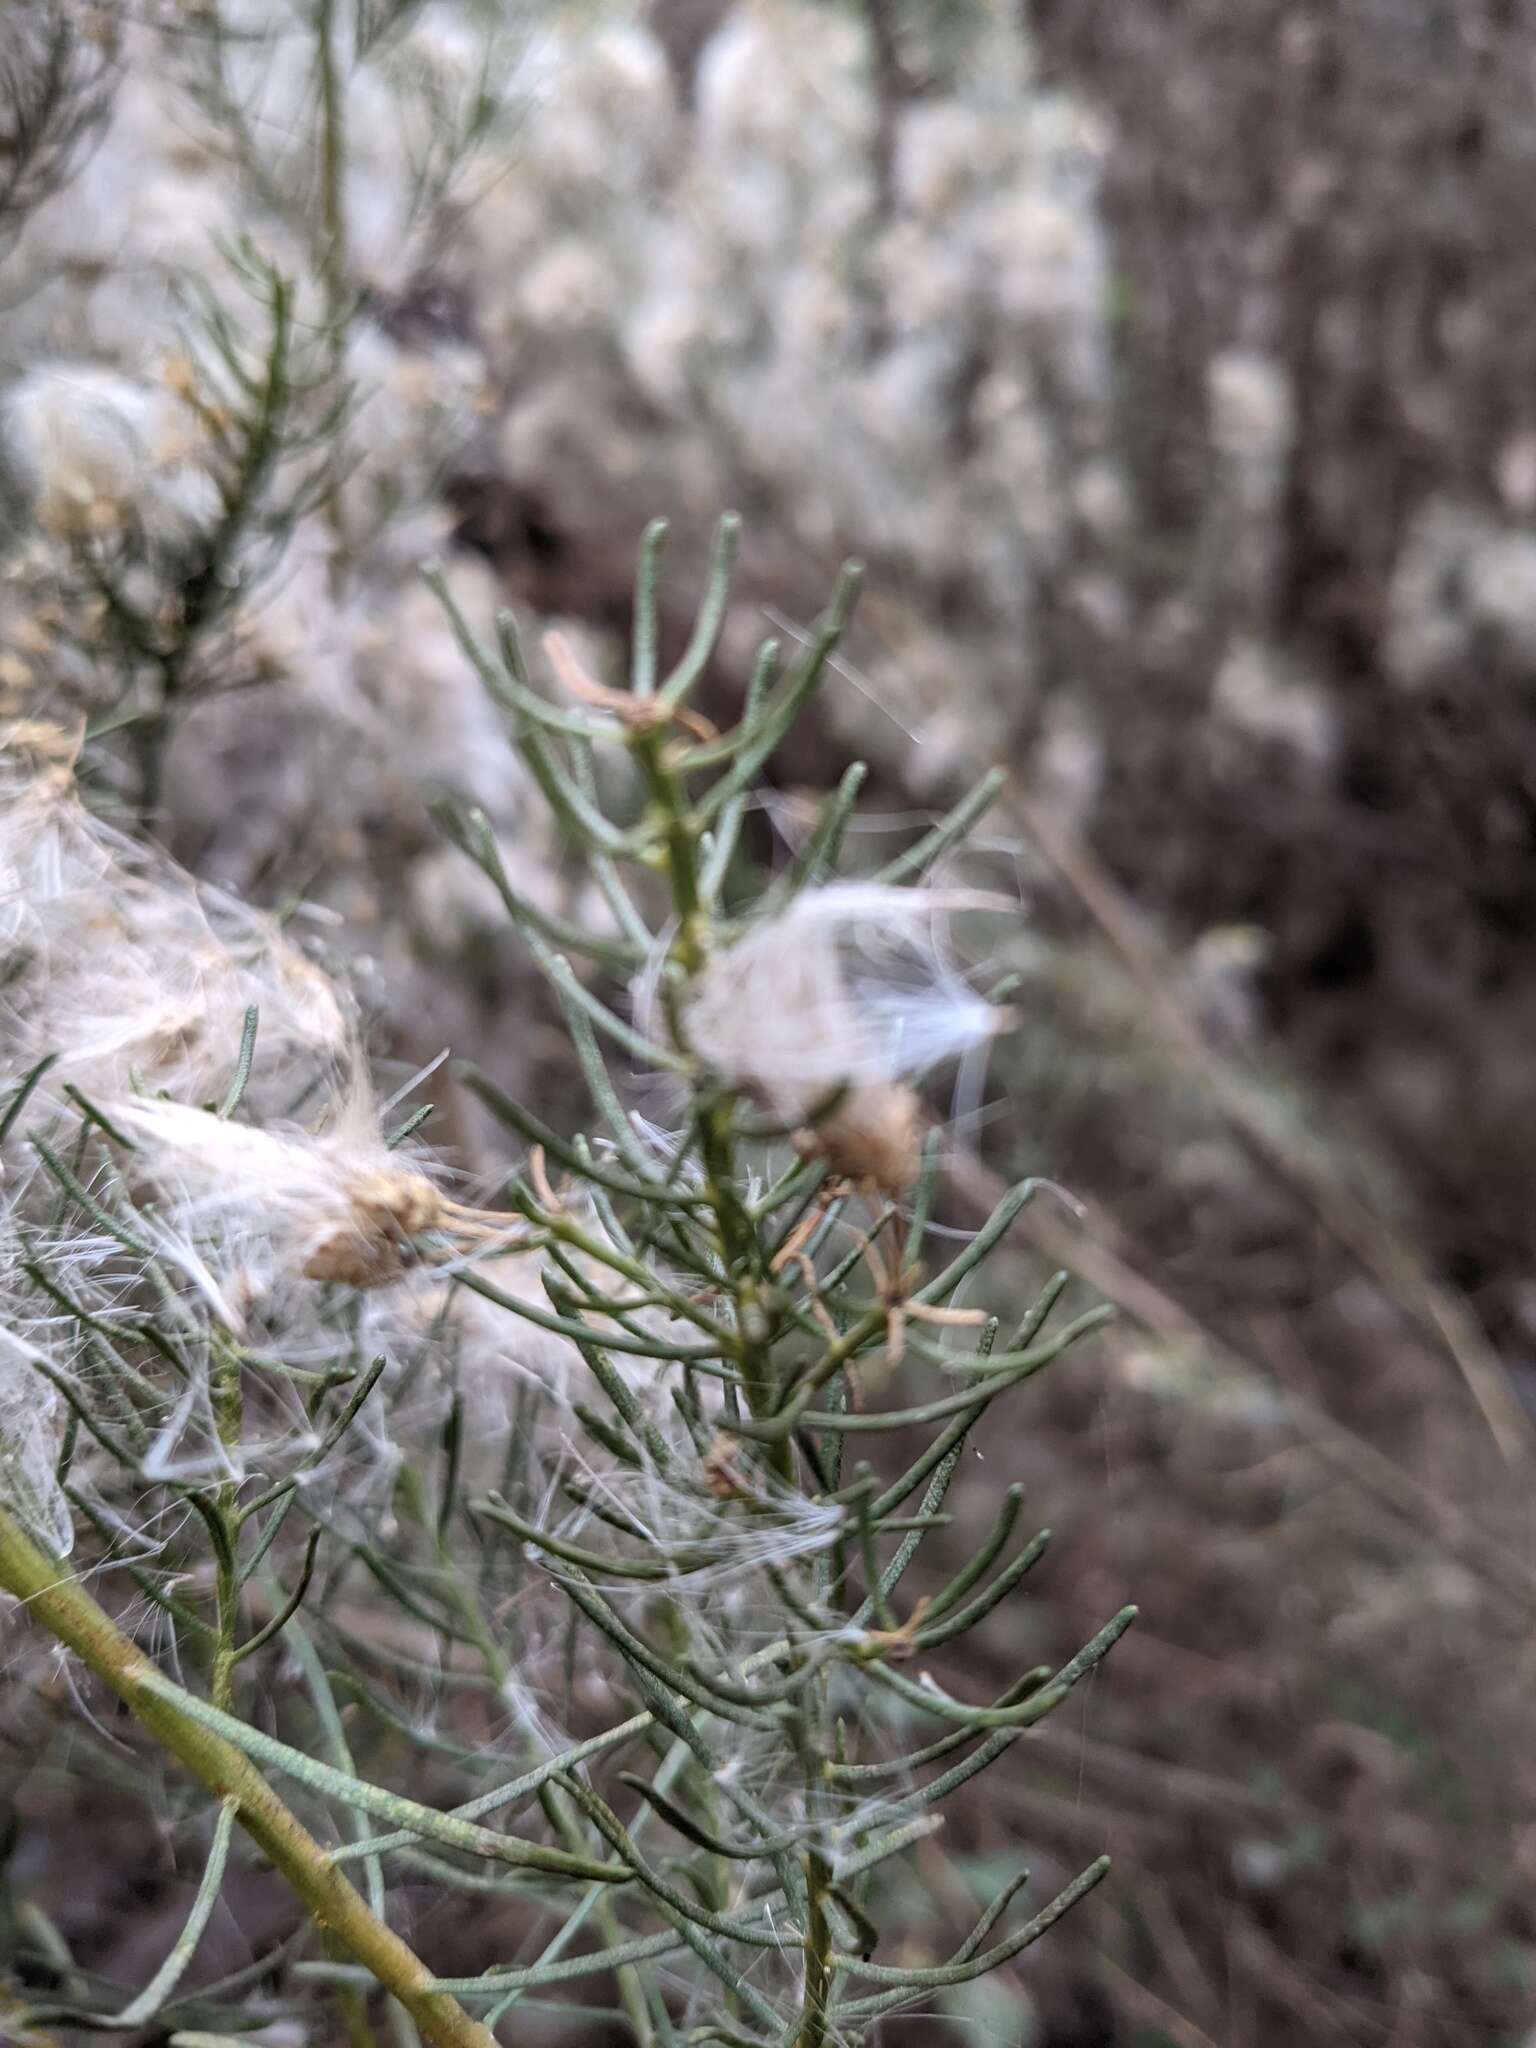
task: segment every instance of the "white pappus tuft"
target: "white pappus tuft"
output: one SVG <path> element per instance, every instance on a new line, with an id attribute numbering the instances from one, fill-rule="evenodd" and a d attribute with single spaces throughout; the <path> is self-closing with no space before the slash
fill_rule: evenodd
<path id="1" fill-rule="evenodd" d="M 44 1055 L 57 1062 L 36 1102 L 44 1107 L 65 1081 L 99 1097 L 160 1090 L 199 1102 L 222 1097 L 237 1067 L 246 1010 L 256 1007 L 260 1024 L 248 1092 L 256 1106 L 279 1112 L 294 1102 L 311 1079 L 329 1077 L 332 1089 L 360 1066 L 353 1016 L 325 976 L 284 939 L 273 920 L 191 882 L 160 855 L 135 846 L 85 811 L 71 774 L 76 736 L 33 724 L 0 735 L 0 934 L 10 954 L 4 998 L 5 1052 L 0 1057 L 0 1084 L 11 1083 Z"/>
<path id="2" fill-rule="evenodd" d="M 321 1134 L 246 1126 L 205 1110 L 169 1101 L 129 1099 L 112 1103 L 109 1116 L 135 1142 L 134 1172 L 148 1181 L 189 1236 L 219 1238 L 233 1223 L 267 1238 L 281 1275 L 366 1289 L 393 1282 L 417 1259 L 414 1240 L 434 1231 L 478 1241 L 497 1235 L 501 1220 L 454 1204 L 426 1175 L 392 1155 L 379 1135 L 370 1096 L 355 1093 Z"/>
<path id="3" fill-rule="evenodd" d="M 718 1073 L 788 1122 L 817 1119 L 804 1141 L 837 1171 L 899 1194 L 917 1177 L 922 1116 L 908 1079 L 982 1047 L 1010 1018 L 976 993 L 947 955 L 944 922 L 952 913 L 1010 908 L 1006 900 L 975 891 L 906 888 L 851 881 L 805 890 L 784 910 L 755 924 L 704 967 L 682 1012 L 689 1045 Z M 845 1093 L 828 1115 L 815 1114 L 839 1089 Z"/>

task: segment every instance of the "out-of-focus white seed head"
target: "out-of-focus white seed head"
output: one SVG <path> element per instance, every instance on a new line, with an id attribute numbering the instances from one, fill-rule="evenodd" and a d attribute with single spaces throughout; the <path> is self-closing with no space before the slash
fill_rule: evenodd
<path id="1" fill-rule="evenodd" d="M 285 1108 L 315 1074 L 331 1075 L 333 1094 L 361 1064 L 352 1016 L 325 976 L 285 940 L 272 920 L 210 890 L 200 890 L 160 855 L 133 845 L 89 814 L 73 789 L 71 735 L 30 723 L 0 733 L 0 934 L 10 951 L 0 1085 L 47 1054 L 58 1062 L 36 1101 L 42 1109 L 65 1080 L 103 1098 L 160 1090 L 195 1102 L 219 1098 L 238 1061 L 245 1011 L 255 1005 L 261 1016 L 251 1088 L 266 1110 Z"/>
<path id="2" fill-rule="evenodd" d="M 202 435 L 195 414 L 167 381 L 155 386 L 93 364 L 65 364 L 34 368 L 13 385 L 4 402 L 5 435 L 12 461 L 32 492 L 37 523 L 56 538 L 77 539 L 113 532 L 131 521 L 166 537 L 200 524 L 216 508 L 216 491 L 197 458 Z"/>

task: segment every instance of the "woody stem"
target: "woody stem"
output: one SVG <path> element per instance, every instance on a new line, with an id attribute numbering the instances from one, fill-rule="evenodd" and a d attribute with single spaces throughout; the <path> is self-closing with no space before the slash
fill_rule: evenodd
<path id="1" fill-rule="evenodd" d="M 313 1921 L 401 2003 L 433 2048 L 497 2048 L 492 2035 L 450 1997 L 431 1988 L 431 1974 L 414 1952 L 378 1917 L 242 1752 L 186 1715 L 153 1664 L 90 1597 L 65 1566 L 48 1556 L 5 1509 L 0 1508 L 0 1588 L 26 1604 L 30 1615 L 117 1693 L 142 1725 L 216 1796 L 234 1800 L 239 1822 L 301 1898 Z"/>

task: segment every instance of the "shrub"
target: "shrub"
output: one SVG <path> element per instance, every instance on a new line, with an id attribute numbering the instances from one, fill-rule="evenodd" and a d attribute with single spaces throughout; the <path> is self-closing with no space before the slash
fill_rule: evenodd
<path id="1" fill-rule="evenodd" d="M 190 1809 L 174 1772 L 163 1795 L 205 1860 L 186 1926 L 150 1983 L 131 1995 L 81 1976 L 54 1939 L 26 1949 L 26 2025 L 226 2030 L 338 2000 L 358 2041 L 382 1986 L 395 2039 L 482 2043 L 517 2005 L 562 2002 L 585 1979 L 611 1983 L 640 2042 L 854 2042 L 881 2015 L 977 1978 L 1017 1956 L 1104 1875 L 1100 1858 L 1025 1921 L 1007 1917 L 1027 1873 L 1009 1879 L 947 1962 L 881 1952 L 884 1866 L 940 1826 L 945 1797 L 1015 1748 L 1102 1658 L 1133 1617 L 1121 1612 L 1061 1669 L 1033 1668 L 981 1706 L 946 1691 L 925 1665 L 1008 1597 L 1045 1550 L 1044 1532 L 1014 1550 L 1019 1490 L 938 1594 L 909 1604 L 902 1581 L 943 1513 L 968 1438 L 992 1408 L 1099 1323 L 1101 1310 L 1053 1324 L 1064 1275 L 1008 1331 L 972 1294 L 1037 1182 L 1012 1188 L 983 1227 L 930 1275 L 944 1140 L 915 1085 L 939 1063 L 979 1056 L 1007 1015 L 951 950 L 998 905 L 939 872 L 996 787 L 991 780 L 877 872 L 840 875 L 861 774 L 844 776 L 786 874 L 742 901 L 735 851 L 766 764 L 814 693 L 854 601 L 854 569 L 792 661 L 763 647 L 736 726 L 720 734 L 690 706 L 723 619 L 736 526 L 724 521 L 693 638 L 670 674 L 658 669 L 659 523 L 643 547 L 628 690 L 597 682 L 556 635 L 541 690 L 505 618 L 494 652 L 477 643 L 440 576 L 434 582 L 541 795 L 591 868 L 605 919 L 578 927 L 517 893 L 483 814 L 445 805 L 441 822 L 488 876 L 554 992 L 593 1105 L 592 1133 L 569 1139 L 474 1070 L 464 1080 L 526 1147 L 522 1167 L 475 1201 L 415 1138 L 425 1117 L 376 1100 L 348 1007 L 268 922 L 195 888 L 88 816 L 71 787 L 68 744 L 41 726 L 13 734 L 1 854 L 14 1065 L 3 1115 L 6 1314 L 0 1348 L 0 1584 L 24 1606 L 26 1641 L 58 1644 L 210 1798 Z M 188 1993 L 182 1986 L 235 1856 L 238 1827 L 290 1883 L 313 1933 L 243 1978 Z M 436 1977 L 400 1934 L 403 1884 L 503 1906 L 535 1959 L 505 1959 L 502 1917 L 475 1919 L 475 1974 Z"/>

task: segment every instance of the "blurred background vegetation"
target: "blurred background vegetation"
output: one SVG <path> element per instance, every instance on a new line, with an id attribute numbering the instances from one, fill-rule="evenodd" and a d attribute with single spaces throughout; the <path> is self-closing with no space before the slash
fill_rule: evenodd
<path id="1" fill-rule="evenodd" d="M 1046 1172 L 1087 1210 L 1030 1211 L 1019 1289 L 1061 1263 L 1123 1311 L 1107 1338 L 1044 1384 L 1018 1439 L 985 1450 L 1058 1534 L 1051 1567 L 957 1679 L 980 1690 L 1019 1666 L 1021 1624 L 1047 1648 L 1133 1597 L 1144 1615 L 1111 1666 L 933 1846 L 912 1920 L 938 1944 L 988 1896 L 1000 1853 L 1023 1842 L 1048 1870 L 1111 1849 L 1118 1876 L 1008 1980 L 889 2035 L 1049 2048 L 1516 2047 L 1536 2037 L 1536 1789 L 1531 1692 L 1536 1579 L 1536 1286 L 1529 1223 L 1536 987 L 1536 240 L 1536 8 L 1526 0 L 502 0 L 207 0 L 189 7 L 27 3 L 0 24 L 0 362 L 5 449 L 0 714 L 88 720 L 92 800 L 157 835 L 193 872 L 272 908 L 363 993 L 381 1058 L 408 1073 L 451 1044 L 528 1101 L 570 1102 L 569 1047 L 496 911 L 426 814 L 443 788 L 486 809 L 520 889 L 566 917 L 591 909 L 414 566 L 436 552 L 466 613 L 559 624 L 599 674 L 623 668 L 636 535 L 655 512 L 673 519 L 674 587 L 687 601 L 723 505 L 747 515 L 741 578 L 704 709 L 725 724 L 763 626 L 804 629 L 845 552 L 866 558 L 870 594 L 839 675 L 757 819 L 752 858 L 781 866 L 850 759 L 868 760 L 873 806 L 910 821 L 1001 760 L 1011 784 L 985 827 L 984 862 L 1022 905 L 1007 951 L 1022 1022 L 957 1120 L 948 1226 L 973 1222 L 1000 1177 Z M 0 1709 L 17 1857 L 76 1948 L 109 1974 L 159 1953 L 186 1900 L 121 1785 L 82 1798 L 31 1769 L 30 1722 Z M 445 1080 L 433 1129 L 473 1178 L 488 1134 Z M 262 1892 L 226 1940 L 230 1968 L 283 1930 Z"/>

